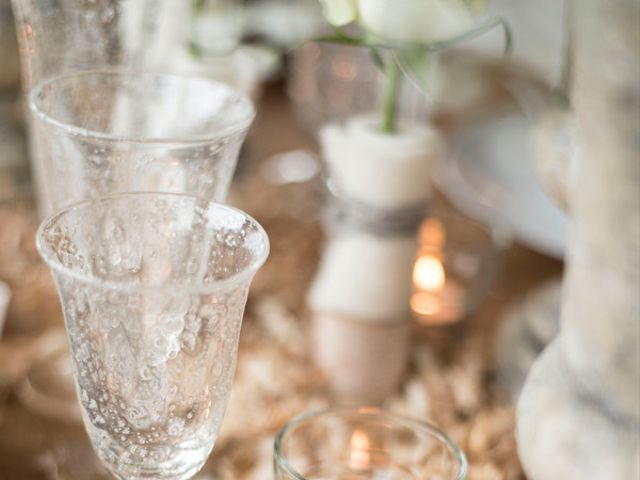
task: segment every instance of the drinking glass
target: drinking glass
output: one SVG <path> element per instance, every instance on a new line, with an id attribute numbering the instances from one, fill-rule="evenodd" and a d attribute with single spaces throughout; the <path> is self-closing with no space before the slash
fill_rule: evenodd
<path id="1" fill-rule="evenodd" d="M 274 470 L 276 480 L 361 480 L 374 479 L 397 480 L 462 480 L 466 478 L 467 464 L 464 454 L 445 434 L 429 424 L 389 413 L 380 409 L 369 407 L 337 408 L 299 416 L 290 421 L 277 435 L 274 448 Z"/>
<path id="2" fill-rule="evenodd" d="M 45 80 L 32 90 L 29 104 L 33 118 L 33 130 L 39 161 L 44 212 L 49 213 L 75 202 L 116 192 L 139 191 L 157 191 L 183 193 L 221 202 L 226 196 L 241 146 L 255 113 L 251 101 L 244 95 L 223 84 L 199 77 L 108 69 L 70 73 Z"/>
<path id="3" fill-rule="evenodd" d="M 268 239 L 262 227 L 241 211 L 194 197 L 167 193 L 131 193 L 114 195 L 73 205 L 46 219 L 37 233 L 37 248 L 52 272 L 62 304 L 72 360 L 72 369 L 85 427 L 97 455 L 118 479 L 186 479 L 192 477 L 202 466 L 215 443 L 234 375 L 241 322 L 250 282 L 268 255 Z"/>

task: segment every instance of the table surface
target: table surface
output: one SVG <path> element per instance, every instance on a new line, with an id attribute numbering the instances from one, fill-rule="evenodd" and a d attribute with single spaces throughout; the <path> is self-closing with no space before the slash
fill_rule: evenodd
<path id="1" fill-rule="evenodd" d="M 254 281 L 242 330 L 237 376 L 222 431 L 211 457 L 198 479 L 270 479 L 272 443 L 275 432 L 288 418 L 303 411 L 335 403 L 323 379 L 310 360 L 307 330 L 309 314 L 305 307 L 305 294 L 319 258 L 323 235 L 320 221 L 322 191 L 320 183 L 272 185 L 260 173 L 261 164 L 274 154 L 313 146 L 313 142 L 297 123 L 279 83 L 266 88 L 229 200 L 250 213 L 264 225 L 272 241 L 271 257 Z M 411 363 L 402 391 L 388 401 L 386 407 L 437 423 L 464 448 L 470 463 L 469 480 L 514 480 L 524 478 L 515 452 L 513 404 L 500 387 L 493 364 L 496 336 L 507 307 L 550 278 L 557 278 L 563 269 L 561 263 L 514 244 L 505 254 L 502 272 L 486 301 L 470 319 L 453 329 L 420 329 L 414 340 Z M 0 205 L 0 279 L 12 286 L 13 298 L 0 348 L 0 480 L 109 478 L 94 457 L 80 424 L 36 414 L 23 405 L 24 379 L 44 334 L 51 328 L 60 329 L 62 320 L 52 282 L 32 243 L 36 221 L 27 201 Z M 446 211 L 452 209 L 442 197 L 436 198 L 436 208 Z"/>

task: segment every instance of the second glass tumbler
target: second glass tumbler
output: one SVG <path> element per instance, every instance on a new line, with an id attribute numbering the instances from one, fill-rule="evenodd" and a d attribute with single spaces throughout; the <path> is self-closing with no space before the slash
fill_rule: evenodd
<path id="1" fill-rule="evenodd" d="M 212 201 L 224 201 L 236 164 L 239 150 L 255 114 L 252 103 L 247 97 L 220 83 L 198 77 L 113 70 L 97 70 L 68 74 L 48 79 L 34 88 L 30 95 L 29 105 L 33 116 L 36 179 L 38 184 L 40 214 L 45 215 L 78 201 L 118 192 L 143 191 L 158 191 L 189 194 Z"/>

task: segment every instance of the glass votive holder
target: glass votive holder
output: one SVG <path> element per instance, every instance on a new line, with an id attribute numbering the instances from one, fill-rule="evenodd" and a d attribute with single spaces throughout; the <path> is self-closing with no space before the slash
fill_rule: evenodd
<path id="1" fill-rule="evenodd" d="M 435 214 L 425 219 L 419 229 L 418 242 L 418 251 L 413 272 L 413 293 L 411 299 L 411 309 L 416 323 L 421 327 L 443 327 L 457 324 L 475 311 L 485 299 L 494 283 L 500 268 L 502 255 L 511 242 L 509 234 L 498 228 L 483 225 L 461 216 L 448 214 L 443 215 Z"/>
<path id="2" fill-rule="evenodd" d="M 429 424 L 416 420 L 392 414 L 380 409 L 371 407 L 348 408 L 344 407 L 301 415 L 288 422 L 277 435 L 274 447 L 274 472 L 276 480 L 410 480 L 426 479 L 435 480 L 461 480 L 466 478 L 467 464 L 464 454 L 448 436 Z"/>

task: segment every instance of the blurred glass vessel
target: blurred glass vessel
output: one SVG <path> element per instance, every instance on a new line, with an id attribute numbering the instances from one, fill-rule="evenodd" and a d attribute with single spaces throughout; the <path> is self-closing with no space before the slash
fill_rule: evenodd
<path id="1" fill-rule="evenodd" d="M 467 463 L 464 454 L 446 435 L 429 424 L 392 414 L 380 409 L 368 407 L 353 408 L 336 408 L 300 416 L 293 419 L 281 430 L 276 438 L 274 450 L 274 470 L 276 480 L 312 480 L 329 479 L 352 480 L 384 479 L 393 480 L 427 479 L 442 480 L 462 480 L 466 479 Z"/>
<path id="2" fill-rule="evenodd" d="M 72 206 L 44 221 L 37 235 L 38 250 L 52 271 L 62 303 L 71 352 L 73 371 L 85 426 L 97 454 L 113 474 L 122 479 L 189 479 L 202 467 L 214 444 L 224 413 L 234 375 L 241 322 L 250 282 L 268 255 L 268 239 L 262 227 L 239 210 L 187 196 L 152 193 L 120 194 Z"/>
<path id="3" fill-rule="evenodd" d="M 340 123 L 355 115 L 377 113 L 382 102 L 385 75 L 373 60 L 368 49 L 359 47 L 328 43 L 308 43 L 293 52 L 287 87 L 287 93 L 293 104 L 296 115 L 309 133 L 314 134 L 328 123 Z M 428 120 L 430 106 L 428 100 L 415 85 L 411 79 L 407 78 L 399 92 L 397 116 L 402 122 L 424 122 Z M 387 61 L 395 61 L 392 57 Z"/>

